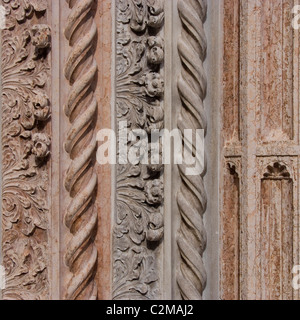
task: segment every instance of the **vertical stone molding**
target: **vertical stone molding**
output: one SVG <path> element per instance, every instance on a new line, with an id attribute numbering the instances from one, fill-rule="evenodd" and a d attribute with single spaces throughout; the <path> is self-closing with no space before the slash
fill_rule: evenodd
<path id="1" fill-rule="evenodd" d="M 239 300 L 240 296 L 240 218 L 241 220 L 240 211 L 240 196 L 241 164 L 238 159 L 227 159 L 224 175 L 224 182 L 222 187 L 224 200 L 223 205 L 223 209 L 221 213 L 221 223 L 222 227 L 221 234 L 221 251 L 222 255 L 221 274 L 221 290 L 222 288 L 221 296 L 222 300 Z"/>
<path id="2" fill-rule="evenodd" d="M 49 202 L 49 196 L 51 192 L 50 169 L 51 147 L 51 103 L 50 99 L 51 83 L 51 61 L 49 53 L 51 49 L 51 29 L 48 23 L 48 6 L 47 1 L 22 0 L 16 1 L 2 0 L 1 4 L 6 10 L 6 28 L 1 31 L 1 71 L 2 151 L 2 241 L 1 246 L 3 263 L 6 274 L 6 288 L 2 293 L 2 299 L 7 300 L 37 300 L 50 298 L 50 280 L 51 262 L 49 248 L 49 226 L 51 222 Z"/>
<path id="3" fill-rule="evenodd" d="M 64 260 L 72 275 L 67 285 L 65 299 L 72 300 L 95 300 L 97 296 L 97 287 L 95 279 L 95 274 L 97 262 L 97 250 L 95 244 L 95 235 L 97 224 L 97 211 L 94 203 L 97 184 L 97 175 L 95 171 L 96 149 L 96 138 L 95 127 L 97 108 L 97 103 L 94 92 L 94 88 L 96 80 L 97 64 L 94 55 L 94 43 L 97 33 L 96 25 L 94 21 L 93 12 L 97 1 L 91 0 L 79 0 L 75 1 L 67 1 L 70 6 L 70 10 L 65 29 L 65 37 L 69 41 L 70 49 L 69 55 L 65 64 L 65 76 L 71 85 L 64 111 L 70 122 L 70 129 L 65 141 L 65 149 L 70 158 L 70 164 L 65 176 L 65 188 L 69 192 L 71 200 L 64 217 L 64 221 L 70 232 L 70 239 L 65 253 Z"/>
<path id="4" fill-rule="evenodd" d="M 262 1 L 262 0 L 257 2 L 258 13 L 257 36 L 258 45 L 257 50 L 260 67 L 260 72 L 257 74 L 259 85 L 263 91 L 259 99 L 260 101 L 261 109 L 258 109 L 259 113 L 258 120 L 260 124 L 257 129 L 257 135 L 259 140 L 270 143 L 274 142 L 294 140 L 293 123 L 293 101 L 293 91 L 298 90 L 297 81 L 293 82 L 293 76 L 296 71 L 294 68 L 295 59 L 294 52 L 295 44 L 294 37 L 296 36 L 295 31 L 292 27 L 292 10 L 295 0 L 287 0 L 283 1 L 275 0 Z"/>
<path id="5" fill-rule="evenodd" d="M 112 120 L 113 116 L 112 109 L 112 94 L 113 90 L 112 83 L 115 79 L 112 67 L 112 62 L 114 59 L 114 54 L 112 50 L 112 46 L 114 42 L 112 35 L 114 16 L 114 9 L 115 5 L 113 0 L 99 0 L 94 20 L 97 25 L 98 31 L 96 55 L 95 56 L 98 66 L 98 74 L 97 87 L 95 92 L 97 101 L 99 101 L 97 130 L 112 128 Z M 110 300 L 112 297 L 112 240 L 112 219 L 114 204 L 112 199 L 114 179 L 113 166 L 107 165 L 97 165 L 96 166 L 98 177 L 98 181 L 96 201 L 98 210 L 98 225 L 96 241 L 98 252 L 98 265 L 96 278 L 98 282 L 98 300 Z"/>
<path id="6" fill-rule="evenodd" d="M 242 212 L 241 203 L 241 184 L 243 180 L 242 161 L 242 147 L 241 140 L 242 136 L 241 123 L 240 88 L 240 62 L 241 64 L 240 31 L 241 16 L 240 9 L 240 0 L 224 0 L 224 12 L 223 31 L 224 35 L 223 76 L 223 109 L 221 110 L 222 120 L 222 136 L 223 154 L 222 165 L 221 204 L 220 213 L 221 221 L 220 232 L 221 230 L 220 243 L 221 250 L 220 277 L 220 295 L 222 300 L 239 300 L 241 297 L 241 264 L 242 266 L 241 241 Z"/>
<path id="7" fill-rule="evenodd" d="M 116 115 L 118 129 L 118 153 L 121 157 L 123 164 L 117 164 L 116 214 L 115 219 L 113 248 L 113 298 L 126 300 L 161 299 L 161 280 L 159 276 L 159 270 L 161 243 L 164 231 L 163 220 L 163 192 L 164 188 L 163 173 L 164 168 L 160 161 L 155 165 L 150 165 L 147 150 L 136 164 L 127 163 L 127 154 L 122 156 L 119 148 L 125 143 L 119 136 L 125 132 L 125 137 L 130 137 L 129 132 L 133 130 L 144 130 L 144 133 L 131 135 L 129 149 L 135 145 L 139 136 L 141 141 L 147 141 L 151 135 L 151 130 L 161 130 L 164 126 L 164 74 L 163 70 L 164 54 L 164 41 L 163 37 L 164 19 L 164 0 L 116 0 Z M 158 148 L 161 141 L 157 140 Z"/>
<path id="8" fill-rule="evenodd" d="M 239 146 L 241 137 L 240 103 L 240 44 L 240 21 L 241 17 L 240 12 L 240 0 L 225 0 L 224 5 L 223 42 L 224 42 L 223 67 L 223 94 L 224 108 L 222 111 L 222 122 L 223 126 L 222 135 L 224 138 L 224 144 L 227 146 Z"/>
<path id="9" fill-rule="evenodd" d="M 236 192 L 236 183 L 233 179 L 229 185 L 228 167 L 222 166 L 221 230 L 222 234 L 221 271 L 221 280 L 220 287 L 223 299 L 245 299 L 272 300 L 299 299 L 299 293 L 292 289 L 292 267 L 299 264 L 299 188 L 298 184 L 299 166 L 299 36 L 292 27 L 292 7 L 299 2 L 290 0 L 284 1 L 270 0 L 240 1 L 225 1 L 224 14 L 224 58 L 223 65 L 224 95 L 222 115 L 223 124 L 222 139 L 222 163 L 232 161 L 239 164 L 239 192 Z M 227 227 L 230 220 L 234 226 L 231 230 Z M 232 191 L 229 195 L 227 188 Z M 235 222 L 238 216 L 239 222 Z"/>
<path id="10" fill-rule="evenodd" d="M 258 286 L 261 285 L 261 294 L 260 298 L 264 300 L 293 300 L 293 289 L 291 285 L 292 280 L 291 275 L 294 264 L 293 253 L 293 241 L 294 237 L 293 233 L 294 205 L 293 207 L 294 189 L 294 185 L 293 178 L 286 165 L 277 162 L 273 163 L 271 162 L 267 167 L 262 179 L 260 189 L 261 198 L 259 203 L 261 216 L 257 223 L 257 230 L 259 230 L 259 240 L 260 246 L 259 257 L 257 265 L 259 277 L 257 278 Z M 266 163 L 263 160 L 261 164 Z"/>
<path id="11" fill-rule="evenodd" d="M 178 89 L 182 104 L 182 108 L 178 120 L 178 127 L 184 136 L 184 129 L 202 129 L 206 131 L 207 124 L 203 100 L 204 101 L 206 94 L 207 81 L 205 71 L 203 65 L 206 55 L 207 43 L 204 28 L 207 10 L 207 4 L 206 0 L 178 0 L 178 7 L 179 14 L 182 24 L 182 31 L 178 41 L 178 50 L 182 65 L 182 70 L 178 82 Z M 177 242 L 181 257 L 180 266 L 177 275 L 177 281 L 182 298 L 186 300 L 200 300 L 206 285 L 207 278 L 203 260 L 203 254 L 206 247 L 206 232 L 203 221 L 203 216 L 206 210 L 207 197 L 204 185 L 204 173 L 196 176 L 188 176 L 185 171 L 190 167 L 184 162 L 179 168 L 181 179 L 181 183 L 180 190 L 177 196 L 177 201 L 181 217 L 181 222 L 180 229 L 177 235 Z M 194 141 L 182 141 L 191 147 L 189 151 L 192 157 L 193 156 L 196 146 Z"/>

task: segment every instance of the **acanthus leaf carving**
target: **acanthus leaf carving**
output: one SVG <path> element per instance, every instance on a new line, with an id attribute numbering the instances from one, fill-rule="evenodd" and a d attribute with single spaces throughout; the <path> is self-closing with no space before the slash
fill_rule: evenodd
<path id="1" fill-rule="evenodd" d="M 47 11 L 47 0 L 17 0 L 19 1 L 13 0 L 2 0 L 3 5 L 6 10 L 6 27 L 9 29 L 13 29 L 17 23 L 22 23 L 31 18 L 35 11 L 41 13 Z"/>
<path id="2" fill-rule="evenodd" d="M 6 233 L 3 242 L 3 249 L 4 257 L 3 261 L 6 272 L 6 279 L 8 287 L 5 292 L 5 298 L 8 299 L 37 300 L 44 299 L 48 295 L 47 288 L 49 286 L 47 274 L 47 267 L 48 263 L 46 254 L 47 250 L 45 243 L 39 243 L 32 237 L 24 238 L 17 232 L 12 230 Z"/>
<path id="3" fill-rule="evenodd" d="M 163 164 L 145 165 L 140 162 L 135 164 L 117 165 L 117 204 L 116 221 L 114 231 L 114 262 L 113 299 L 153 299 L 160 296 L 159 277 L 157 271 L 157 248 L 163 236 L 164 231 L 163 206 Z M 142 129 L 149 135 L 153 129 L 159 130 L 164 128 L 164 110 L 163 106 L 164 88 L 164 79 L 162 66 L 164 59 L 164 42 L 162 36 L 162 29 L 164 18 L 164 5 L 162 0 L 117 0 L 117 62 L 116 109 L 118 122 L 126 122 L 129 130 Z"/>
<path id="4" fill-rule="evenodd" d="M 14 22 L 13 26 L 2 31 L 2 164 L 2 197 L 3 261 L 6 273 L 7 284 L 3 294 L 4 299 L 49 299 L 48 260 L 48 245 L 49 211 L 48 197 L 49 187 L 49 163 L 51 143 L 49 121 L 51 117 L 51 105 L 48 93 L 48 87 L 50 68 L 48 61 L 48 56 L 51 40 L 51 30 L 49 26 L 44 24 L 37 24 L 33 26 L 31 21 L 25 21 L 31 18 L 35 11 L 44 12 L 47 8 L 47 1 L 15 1 L 1 0 L 7 9 L 8 19 L 8 24 Z M 36 52 L 42 37 L 37 30 L 47 30 L 47 40 L 44 44 L 42 51 Z M 16 21 L 23 24 L 14 29 Z"/>

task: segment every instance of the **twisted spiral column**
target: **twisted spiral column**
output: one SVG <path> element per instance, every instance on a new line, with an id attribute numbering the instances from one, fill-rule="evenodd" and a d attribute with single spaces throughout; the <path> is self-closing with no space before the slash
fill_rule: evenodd
<path id="1" fill-rule="evenodd" d="M 181 74 L 178 80 L 178 90 L 182 104 L 181 112 L 178 119 L 178 128 L 183 134 L 185 129 L 202 129 L 206 130 L 207 122 L 203 102 L 206 95 L 207 81 L 205 71 L 203 65 L 206 55 L 207 42 L 204 30 L 204 22 L 206 18 L 207 8 L 207 4 L 206 0 L 178 0 L 178 10 L 182 25 L 182 31 L 178 43 L 178 51 L 180 56 L 182 67 Z M 203 221 L 203 215 L 206 210 L 207 198 L 204 183 L 203 175 L 191 176 L 186 175 L 186 169 L 190 167 L 183 163 L 179 168 L 181 180 L 180 190 L 177 195 L 177 202 L 181 217 L 181 223 L 177 238 L 177 242 L 181 258 L 180 265 L 177 276 L 177 281 L 181 295 L 184 300 L 201 300 L 206 284 L 207 277 L 203 262 L 203 254 L 205 250 L 207 240 L 206 233 Z M 189 146 L 188 151 L 191 156 L 195 154 L 196 145 L 194 139 L 189 141 L 187 137 L 183 137 L 183 141 Z"/>
<path id="2" fill-rule="evenodd" d="M 71 200 L 64 217 L 65 223 L 72 235 L 71 239 L 67 246 L 65 257 L 65 262 L 72 274 L 71 278 L 68 284 L 65 299 L 70 300 L 95 300 L 97 296 L 97 288 L 95 280 L 95 272 L 97 260 L 97 251 L 94 241 L 94 234 L 97 223 L 97 213 L 94 204 L 94 197 L 97 185 L 97 176 L 95 172 L 95 154 L 96 148 L 95 121 L 97 109 L 97 102 L 95 98 L 93 86 L 97 71 L 97 65 L 94 57 L 93 46 L 97 31 L 92 12 L 94 0 L 66 0 L 71 8 L 67 21 L 65 31 L 65 36 L 69 42 L 70 49 L 65 68 L 65 76 L 70 84 L 70 90 L 65 107 L 65 112 L 70 122 L 70 129 L 65 140 L 65 150 L 69 154 L 71 162 L 65 177 L 65 188 L 69 192 Z"/>

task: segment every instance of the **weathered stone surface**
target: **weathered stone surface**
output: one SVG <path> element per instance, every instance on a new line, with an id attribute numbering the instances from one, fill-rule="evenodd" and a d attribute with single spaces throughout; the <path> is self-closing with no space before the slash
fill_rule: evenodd
<path id="1" fill-rule="evenodd" d="M 0 265 L 5 266 L 6 288 L 0 292 L 0 299 L 60 299 L 79 300 L 112 299 L 119 300 L 174 299 L 197 300 L 210 298 L 227 300 L 250 299 L 299 299 L 299 292 L 292 288 L 292 268 L 299 263 L 299 31 L 292 29 L 292 8 L 298 1 L 288 0 L 66 0 L 1 0 L 0 15 L 5 12 L 6 26 L 1 32 L 1 216 Z M 173 158 L 171 164 L 133 164 L 101 165 L 96 162 L 97 130 L 112 128 L 117 132 L 123 121 L 127 121 L 126 130 L 142 129 L 146 131 L 145 140 L 149 141 L 152 129 L 180 129 L 180 143 L 188 142 L 188 156 L 195 156 L 196 142 L 183 136 L 185 129 L 205 129 L 205 168 L 201 174 L 194 176 L 187 175 L 188 164 L 176 165 Z M 137 142 L 132 135 L 128 148 Z"/>
<path id="2" fill-rule="evenodd" d="M 221 294 L 223 299 L 298 299 L 298 293 L 292 289 L 292 268 L 299 263 L 298 225 L 299 217 L 298 198 L 299 194 L 298 179 L 299 146 L 298 133 L 299 128 L 298 115 L 299 62 L 298 37 L 292 27 L 292 15 L 293 1 L 235 1 L 232 9 L 232 1 L 225 1 L 224 24 L 224 88 L 222 142 L 223 148 L 221 218 L 222 249 L 221 254 Z"/>

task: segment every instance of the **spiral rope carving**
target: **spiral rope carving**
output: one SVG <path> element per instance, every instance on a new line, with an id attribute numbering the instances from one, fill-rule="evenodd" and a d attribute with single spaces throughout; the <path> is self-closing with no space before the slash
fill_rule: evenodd
<path id="1" fill-rule="evenodd" d="M 94 204 L 94 197 L 97 186 L 97 177 L 94 164 L 96 147 L 95 122 L 97 107 L 93 86 L 97 71 L 97 67 L 94 55 L 93 43 L 97 33 L 96 25 L 92 13 L 94 0 L 66 0 L 71 8 L 65 30 L 65 36 L 69 42 L 70 52 L 66 62 L 65 75 L 71 86 L 65 109 L 65 113 L 70 121 L 71 127 L 66 137 L 65 148 L 70 157 L 71 162 L 66 174 L 65 187 L 72 199 L 64 216 L 65 224 L 73 235 L 67 246 L 65 257 L 65 262 L 72 274 L 70 281 L 69 281 L 65 298 L 69 300 L 97 300 L 97 288 L 95 279 L 95 272 L 97 260 L 97 251 L 94 241 L 94 235 L 97 224 L 97 213 Z"/>
<path id="2" fill-rule="evenodd" d="M 204 22 L 206 18 L 207 8 L 207 4 L 206 0 L 178 0 L 178 10 L 182 25 L 182 31 L 178 43 L 178 51 L 180 56 L 182 67 L 181 74 L 178 80 L 178 90 L 182 104 L 182 108 L 178 120 L 178 128 L 183 134 L 185 129 L 202 129 L 206 130 L 207 122 L 203 102 L 206 96 L 207 81 L 205 71 L 203 65 L 206 55 L 207 43 L 204 28 Z M 181 295 L 184 300 L 201 300 L 206 285 L 207 277 L 203 262 L 203 254 L 205 250 L 207 241 L 205 228 L 203 221 L 203 216 L 206 210 L 207 198 L 204 183 L 203 175 L 191 176 L 186 175 L 187 164 L 183 163 L 179 168 L 181 180 L 180 190 L 177 195 L 177 202 L 181 217 L 181 225 L 177 237 L 177 242 L 181 258 L 180 267 L 177 276 L 177 281 Z M 191 156 L 195 154 L 196 145 L 194 139 L 189 141 L 185 136 L 183 141 L 188 147 L 188 151 Z"/>

